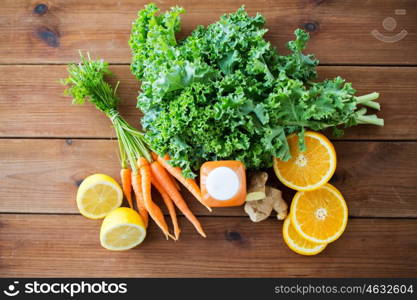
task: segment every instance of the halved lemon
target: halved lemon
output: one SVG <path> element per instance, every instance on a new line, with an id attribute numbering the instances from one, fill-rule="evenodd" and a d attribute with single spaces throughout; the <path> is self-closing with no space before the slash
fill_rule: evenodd
<path id="1" fill-rule="evenodd" d="M 329 243 L 334 241 L 339 238 L 346 228 L 348 217 L 348 211 L 346 203 L 341 193 L 333 186 L 328 183 L 313 191 L 297 192 L 292 201 L 290 213 L 291 223 L 295 230 L 304 238 L 312 242 L 319 243 Z"/>
<path id="2" fill-rule="evenodd" d="M 298 146 L 298 136 L 294 133 L 287 138 L 292 158 L 287 161 L 283 161 L 277 158 L 272 159 L 275 172 L 279 180 L 285 185 L 293 189 L 300 191 L 307 191 L 316 189 L 328 182 L 334 173 L 336 168 L 336 155 L 334 147 L 330 141 L 323 135 L 317 132 L 307 131 L 305 134 L 306 151 L 302 152 Z"/>
<path id="3" fill-rule="evenodd" d="M 103 218 L 111 211 L 121 206 L 123 199 L 123 193 L 120 186 L 114 179 L 107 175 L 101 174 L 93 174 L 95 175 L 88 176 L 81 184 L 78 190 L 76 202 L 80 213 L 84 216 L 91 219 L 98 219 Z"/>
<path id="4" fill-rule="evenodd" d="M 125 207 L 121 207 L 114 210 L 107 215 L 103 221 L 100 232 L 100 242 L 103 247 L 109 250 L 121 251 L 130 249 L 142 243 L 146 236 L 146 228 L 140 215 L 133 209 Z"/>
<path id="5" fill-rule="evenodd" d="M 317 254 L 321 252 L 326 248 L 327 244 L 325 243 L 318 243 L 312 242 L 303 238 L 300 234 L 298 234 L 291 224 L 291 218 L 287 217 L 284 222 L 283 227 L 283 237 L 285 242 L 290 249 L 299 254 L 304 255 L 313 255 Z"/>

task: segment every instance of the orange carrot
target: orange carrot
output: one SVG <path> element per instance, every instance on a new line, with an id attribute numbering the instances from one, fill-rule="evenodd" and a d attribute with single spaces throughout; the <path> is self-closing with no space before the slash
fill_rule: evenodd
<path id="1" fill-rule="evenodd" d="M 121 179 L 123 192 L 128 202 L 129 206 L 129 207 L 133 209 L 133 205 L 131 191 L 132 187 L 131 186 L 131 170 L 127 168 L 122 168 L 121 171 Z"/>
<path id="2" fill-rule="evenodd" d="M 134 192 L 136 197 L 136 201 L 139 213 L 143 220 L 146 228 L 148 225 L 148 221 L 149 217 L 148 216 L 148 212 L 145 207 L 144 204 L 142 192 L 142 181 L 141 176 L 140 174 L 136 174 L 132 172 L 131 181 Z"/>
<path id="3" fill-rule="evenodd" d="M 173 201 L 178 208 L 194 226 L 199 233 L 204 237 L 207 235 L 204 232 L 200 223 L 190 210 L 187 205 L 183 198 L 175 186 L 165 169 L 158 161 L 151 162 L 151 170 L 153 177 L 157 179 L 159 183 L 161 183 L 166 192 Z"/>
<path id="4" fill-rule="evenodd" d="M 149 163 L 144 157 L 140 157 L 137 162 L 142 180 L 142 188 L 143 202 L 147 211 L 148 211 L 151 217 L 164 233 L 167 239 L 170 237 L 175 240 L 175 237 L 169 233 L 168 226 L 166 222 L 163 214 L 159 207 L 152 201 L 151 192 L 151 185 L 152 181 L 151 176 L 151 171 Z"/>
<path id="5" fill-rule="evenodd" d="M 166 206 L 167 206 L 173 225 L 174 229 L 174 233 L 176 240 L 178 240 L 180 233 L 180 231 L 176 214 L 175 207 L 172 200 L 166 192 L 162 185 L 159 182 L 155 177 L 156 176 L 152 176 L 152 183 L 161 195 Z"/>
<path id="6" fill-rule="evenodd" d="M 180 186 L 176 178 L 174 178 L 172 174 L 169 171 L 167 174 L 171 179 L 178 191 L 182 191 L 181 190 Z M 151 153 L 152 157 L 154 160 L 158 160 L 159 156 L 154 152 Z"/>
<path id="7" fill-rule="evenodd" d="M 167 155 L 163 158 L 157 155 L 157 159 L 160 164 L 174 177 L 184 185 L 194 196 L 201 203 L 211 212 L 212 211 L 210 207 L 203 203 L 200 189 L 195 180 L 189 178 L 185 178 L 182 174 L 182 172 L 181 168 L 177 167 L 172 167 L 172 166 L 168 164 L 169 156 Z"/>
<path id="8" fill-rule="evenodd" d="M 169 173 L 167 173 L 168 175 L 171 179 L 178 191 L 182 190 L 181 189 L 179 184 L 177 180 Z"/>

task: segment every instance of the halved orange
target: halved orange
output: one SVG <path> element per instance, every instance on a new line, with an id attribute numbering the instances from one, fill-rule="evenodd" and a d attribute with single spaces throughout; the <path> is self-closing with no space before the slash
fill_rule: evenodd
<path id="1" fill-rule="evenodd" d="M 291 219 L 291 223 L 295 230 L 304 238 L 312 242 L 319 243 L 329 243 L 334 241 L 339 238 L 346 228 L 348 217 L 348 211 L 346 203 L 341 193 L 333 186 L 327 183 L 318 189 L 311 191 L 302 192 L 300 191 L 296 193 L 292 201 L 290 213 Z"/>
<path id="2" fill-rule="evenodd" d="M 336 155 L 334 147 L 330 141 L 323 135 L 317 132 L 307 131 L 305 134 L 306 151 L 302 152 L 298 146 L 298 136 L 294 133 L 287 138 L 291 154 L 291 159 L 287 161 L 283 161 L 277 158 L 272 159 L 275 172 L 279 180 L 285 185 L 293 189 L 300 191 L 307 191 L 316 189 L 328 182 L 334 173 L 336 168 Z"/>
<path id="3" fill-rule="evenodd" d="M 294 228 L 291 224 L 291 218 L 289 215 L 285 220 L 283 226 L 283 237 L 285 242 L 290 249 L 299 254 L 304 255 L 313 255 L 317 254 L 321 252 L 326 248 L 327 244 L 323 243 L 318 243 L 312 242 L 303 238 Z"/>

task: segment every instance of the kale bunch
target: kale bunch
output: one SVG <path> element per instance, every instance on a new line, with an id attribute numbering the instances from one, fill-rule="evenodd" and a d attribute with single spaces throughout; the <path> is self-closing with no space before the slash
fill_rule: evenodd
<path id="1" fill-rule="evenodd" d="M 152 3 L 139 12 L 137 20 L 133 23 L 131 37 L 129 42 L 133 55 L 131 67 L 132 72 L 141 82 L 141 91 L 138 97 L 138 106 L 143 112 L 142 125 L 146 130 L 146 138 L 152 149 L 160 155 L 169 154 L 171 165 L 182 167 L 185 177 L 195 177 L 195 172 L 205 161 L 227 159 L 242 161 L 247 168 L 271 167 L 273 156 L 287 161 L 291 156 L 286 138 L 287 134 L 298 133 L 300 147 L 304 148 L 303 133 L 305 129 L 320 130 L 331 127 L 338 136 L 344 132 L 338 126 L 352 126 L 358 124 L 370 124 L 383 125 L 383 120 L 373 115 L 366 115 L 366 106 L 379 110 L 379 103 L 372 101 L 379 97 L 377 93 L 356 97 L 351 84 L 339 77 L 321 82 L 314 82 L 318 60 L 312 55 L 302 54 L 310 35 L 299 28 L 295 32 L 295 40 L 288 43 L 290 54 L 282 56 L 265 38 L 265 19 L 259 14 L 251 18 L 242 7 L 234 13 L 224 15 L 217 22 L 206 27 L 198 26 L 185 40 L 177 41 L 176 34 L 180 29 L 180 15 L 185 11 L 178 6 L 158 15 L 158 8 Z"/>

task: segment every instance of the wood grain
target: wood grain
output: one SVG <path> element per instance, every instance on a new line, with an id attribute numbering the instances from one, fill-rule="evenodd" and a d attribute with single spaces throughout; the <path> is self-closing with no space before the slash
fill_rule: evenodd
<path id="1" fill-rule="evenodd" d="M 67 76 L 65 66 L 49 66 L 0 66 L 0 136 L 7 137 L 114 137 L 114 133 L 109 120 L 92 106 L 88 104 L 84 106 L 71 105 L 71 98 L 63 96 L 64 87 L 59 84 L 58 80 Z M 375 91 L 381 92 L 380 101 L 383 109 L 377 114 L 385 119 L 385 124 L 383 128 L 375 126 L 360 126 L 348 129 L 344 138 L 353 139 L 387 139 L 391 140 L 402 139 L 417 139 L 417 91 L 415 87 L 417 76 L 417 68 L 403 67 L 332 67 L 326 66 L 319 68 L 320 79 L 331 78 L 339 75 L 352 82 L 359 95 Z M 120 80 L 119 94 L 122 101 L 120 108 L 121 112 L 132 125 L 139 126 L 140 111 L 135 108 L 139 84 L 130 73 L 128 66 L 113 66 L 111 68 L 115 74 L 112 82 Z"/>
<path id="2" fill-rule="evenodd" d="M 416 64 L 417 38 L 417 13 L 414 0 L 404 0 L 400 2 L 393 0 L 373 0 L 364 2 L 360 0 L 342 1 L 285 0 L 281 1 L 262 0 L 248 1 L 228 0 L 224 1 L 170 0 L 168 1 L 155 1 L 163 10 L 176 5 L 182 6 L 188 11 L 183 17 L 183 30 L 180 36 L 185 36 L 198 25 L 207 25 L 217 20 L 222 14 L 234 11 L 244 3 L 251 16 L 258 12 L 266 16 L 268 32 L 267 39 L 281 51 L 285 51 L 285 43 L 293 37 L 293 31 L 300 26 L 311 31 L 312 38 L 308 51 L 316 54 L 322 63 L 369 64 Z M 120 1 L 104 0 L 99 2 L 74 0 L 53 0 L 47 1 L 15 0 L 2 3 L 2 17 L 0 21 L 0 63 L 64 63 L 75 60 L 79 49 L 90 51 L 111 62 L 126 63 L 130 61 L 130 52 L 127 42 L 129 38 L 132 21 L 136 18 L 137 11 L 150 1 L 126 0 Z M 377 40 L 371 33 L 374 29 L 387 36 L 393 36 L 405 29 L 408 33 L 403 40 L 395 43 L 388 43 Z M 383 28 L 383 21 L 388 17 L 395 18 L 397 26 L 390 32 Z M 395 9 L 405 9 L 405 15 L 395 15 Z"/>
<path id="3" fill-rule="evenodd" d="M 152 224 L 146 240 L 141 246 L 127 252 L 111 252 L 101 248 L 98 240 L 100 221 L 88 220 L 80 216 L 18 215 L 2 214 L 0 218 L 0 243 L 2 247 L 0 254 L 0 277 L 10 276 L 15 277 L 29 276 L 36 277 L 155 277 L 403 277 L 417 277 L 417 220 L 350 219 L 345 234 L 337 241 L 331 244 L 319 255 L 312 257 L 304 257 L 294 253 L 284 244 L 281 233 L 282 223 L 272 219 L 255 225 L 245 218 L 203 217 L 201 221 L 207 233 L 207 239 L 202 239 L 182 217 L 181 221 L 183 228 L 179 242 L 166 241 L 156 227 Z"/>
<path id="4" fill-rule="evenodd" d="M 105 173 L 119 179 L 119 168 L 116 142 L 107 140 L 35 139 L 0 139 L 0 199 L 0 212 L 39 213 L 78 213 L 74 200 L 78 186 L 85 177 L 94 173 Z M 340 189 L 347 201 L 351 216 L 392 217 L 417 217 L 417 175 L 416 171 L 417 142 L 402 143 L 392 142 L 351 142 L 341 141 L 335 143 L 338 160 L 338 167 L 331 182 Z M 183 192 L 194 212 L 199 215 L 212 215 L 187 192 Z M 242 207 L 215 209 L 213 215 L 234 216 L 244 216 Z M 276 185 L 278 181 L 271 171 L 269 183 Z M 294 194 L 286 190 L 285 199 L 289 202 Z"/>

